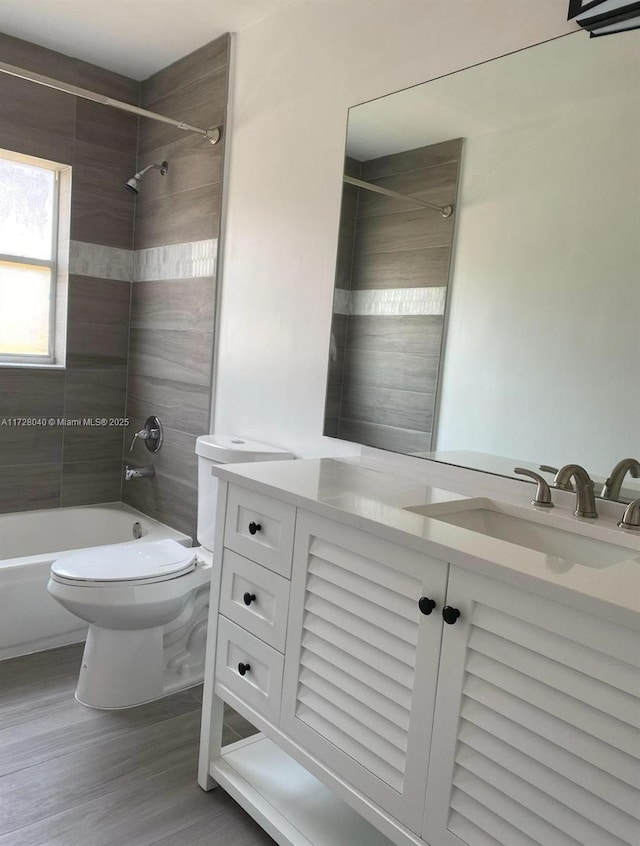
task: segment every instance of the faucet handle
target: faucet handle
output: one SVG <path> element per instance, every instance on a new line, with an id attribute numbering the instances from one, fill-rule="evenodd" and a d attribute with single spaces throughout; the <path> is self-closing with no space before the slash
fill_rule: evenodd
<path id="1" fill-rule="evenodd" d="M 531 502 L 532 505 L 541 507 L 552 508 L 553 504 L 551 497 L 551 493 L 549 485 L 545 479 L 540 474 L 525 468 L 519 468 L 517 467 L 513 469 L 515 473 L 529 477 L 537 483 L 535 498 Z"/>
<path id="2" fill-rule="evenodd" d="M 619 528 L 628 529 L 640 530 L 640 498 L 638 498 L 629 503 L 625 509 L 622 519 L 618 524 Z"/>

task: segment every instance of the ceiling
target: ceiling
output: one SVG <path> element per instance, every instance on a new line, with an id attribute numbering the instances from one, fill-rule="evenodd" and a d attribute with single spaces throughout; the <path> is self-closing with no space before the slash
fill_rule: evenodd
<path id="1" fill-rule="evenodd" d="M 148 78 L 151 74 L 225 33 L 240 31 L 287 6 L 298 5 L 309 0 L 134 0 L 14 0 L 2 0 L 0 7 L 0 31 L 140 80 Z"/>

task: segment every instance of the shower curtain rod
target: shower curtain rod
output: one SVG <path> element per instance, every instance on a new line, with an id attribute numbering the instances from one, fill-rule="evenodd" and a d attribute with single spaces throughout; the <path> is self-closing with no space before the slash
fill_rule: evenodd
<path id="1" fill-rule="evenodd" d="M 346 175 L 343 175 L 343 181 L 351 185 L 362 188 L 394 198 L 409 201 L 423 207 L 439 211 L 443 218 L 447 218 L 451 216 L 453 212 L 453 205 L 449 204 L 442 206 L 419 199 L 413 196 L 394 191 L 390 189 Z"/>
<path id="2" fill-rule="evenodd" d="M 15 66 L 0 61 L 0 72 L 14 76 L 79 97 L 137 115 L 174 126 L 179 129 L 196 133 L 201 135 L 213 145 L 217 144 L 222 136 L 222 125 L 206 129 L 173 119 L 139 107 L 105 96 L 93 91 L 70 84 Z"/>

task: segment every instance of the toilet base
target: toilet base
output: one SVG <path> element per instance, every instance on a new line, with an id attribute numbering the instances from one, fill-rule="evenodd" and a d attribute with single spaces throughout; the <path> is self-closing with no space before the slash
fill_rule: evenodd
<path id="1" fill-rule="evenodd" d="M 164 694 L 163 626 L 137 630 L 124 630 L 106 629 L 90 624 L 75 695 L 78 701 L 87 706 L 102 709 L 116 709 L 130 707 L 158 698 Z"/>

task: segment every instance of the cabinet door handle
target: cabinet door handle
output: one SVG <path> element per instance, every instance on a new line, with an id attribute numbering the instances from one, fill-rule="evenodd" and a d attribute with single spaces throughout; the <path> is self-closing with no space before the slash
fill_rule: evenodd
<path id="1" fill-rule="evenodd" d="M 248 528 L 251 535 L 255 535 L 257 532 L 261 531 L 262 527 L 261 524 L 251 521 L 249 524 Z"/>
<path id="2" fill-rule="evenodd" d="M 461 615 L 461 612 L 456 608 L 449 606 L 445 606 L 442 611 L 442 615 L 444 622 L 450 625 L 453 625 Z"/>
<path id="3" fill-rule="evenodd" d="M 418 607 L 422 614 L 426 615 L 430 615 L 436 607 L 436 602 L 433 600 L 423 595 L 418 601 Z"/>
<path id="4" fill-rule="evenodd" d="M 251 670 L 250 664 L 242 662 L 238 664 L 238 671 L 241 676 L 245 676 L 244 675 Z"/>
<path id="5" fill-rule="evenodd" d="M 256 595 L 252 593 L 248 592 L 245 592 L 243 596 L 243 601 L 246 606 L 250 606 L 252 602 L 256 600 Z"/>

